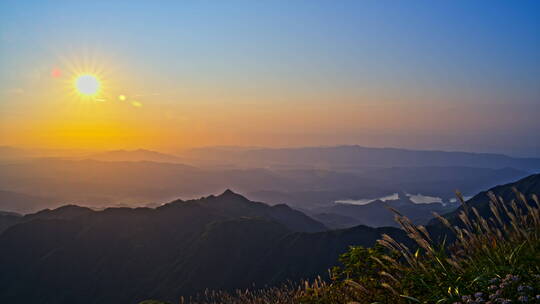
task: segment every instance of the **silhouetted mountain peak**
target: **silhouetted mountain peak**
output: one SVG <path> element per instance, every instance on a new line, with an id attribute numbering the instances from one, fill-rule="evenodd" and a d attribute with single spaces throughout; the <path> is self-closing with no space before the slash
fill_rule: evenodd
<path id="1" fill-rule="evenodd" d="M 45 209 L 40 211 L 34 214 L 50 213 L 51 212 L 59 213 L 70 212 L 87 211 L 91 211 L 91 209 L 86 207 L 82 207 L 74 204 L 67 204 L 54 209 Z"/>
<path id="2" fill-rule="evenodd" d="M 231 190 L 231 189 L 227 189 L 220 195 L 226 195 L 237 194 Z"/>
<path id="3" fill-rule="evenodd" d="M 68 204 L 54 209 L 45 209 L 36 213 L 27 215 L 24 217 L 29 218 L 71 218 L 95 212 L 91 209 L 86 207 L 77 206 L 79 205 Z"/>
<path id="4" fill-rule="evenodd" d="M 184 207 L 188 205 L 194 206 L 199 205 L 203 206 L 208 204 L 213 205 L 217 203 L 221 204 L 222 203 L 229 205 L 233 202 L 251 202 L 245 197 L 241 195 L 236 193 L 229 189 L 226 189 L 222 194 L 216 195 L 211 195 L 197 199 L 187 200 L 178 199 L 171 202 L 163 205 L 156 209 L 166 209 L 172 207 Z"/>
<path id="5" fill-rule="evenodd" d="M 55 211 L 60 211 L 83 210 L 91 210 L 90 208 L 86 207 L 79 206 L 74 204 L 68 204 L 59 207 L 55 209 L 52 210 Z"/>
<path id="6" fill-rule="evenodd" d="M 226 189 L 223 193 L 218 196 L 217 197 L 217 198 L 236 199 L 248 200 L 247 198 L 239 194 L 234 192 L 230 189 Z"/>
<path id="7" fill-rule="evenodd" d="M 278 205 L 274 205 L 273 208 L 276 209 L 292 210 L 293 209 L 289 206 L 285 204 L 276 204 Z"/>
<path id="8" fill-rule="evenodd" d="M 181 199 L 177 199 L 175 200 L 170 202 L 162 205 L 156 208 L 160 208 L 175 204 L 181 204 L 185 202 L 185 201 Z"/>

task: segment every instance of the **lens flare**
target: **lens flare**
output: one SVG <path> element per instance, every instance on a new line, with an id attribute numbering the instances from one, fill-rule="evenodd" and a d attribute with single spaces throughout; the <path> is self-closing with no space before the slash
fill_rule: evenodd
<path id="1" fill-rule="evenodd" d="M 51 76 L 54 78 L 60 78 L 62 75 L 62 71 L 58 68 L 53 68 L 51 71 Z"/>

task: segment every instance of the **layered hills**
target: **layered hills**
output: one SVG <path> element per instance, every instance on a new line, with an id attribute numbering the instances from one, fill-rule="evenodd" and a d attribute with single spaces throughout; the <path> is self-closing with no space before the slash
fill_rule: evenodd
<path id="1" fill-rule="evenodd" d="M 284 205 L 272 206 L 251 201 L 229 190 L 220 195 L 185 201 L 178 200 L 156 208 L 110 208 L 98 211 L 76 206 L 68 206 L 27 215 L 3 214 L 9 220 L 0 236 L 0 284 L 4 287 L 0 293 L 0 302 L 71 303 L 103 303 L 134 302 L 150 298 L 157 298 L 175 302 L 182 295 L 190 295 L 206 289 L 231 289 L 278 284 L 287 281 L 324 275 L 329 267 L 336 265 L 338 256 L 351 245 L 372 246 L 383 233 L 391 235 L 400 242 L 408 242 L 403 230 L 391 227 L 373 228 L 362 225 L 346 229 L 328 230 L 322 223 Z M 489 189 L 500 195 L 510 195 L 513 186 L 528 196 L 539 190 L 540 175 L 533 175 L 517 182 Z M 479 193 L 480 197 L 474 197 L 468 202 L 483 210 L 485 193 Z"/>

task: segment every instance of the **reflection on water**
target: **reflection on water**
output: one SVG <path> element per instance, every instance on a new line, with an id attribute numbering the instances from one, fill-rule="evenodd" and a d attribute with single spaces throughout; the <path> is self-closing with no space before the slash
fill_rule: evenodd
<path id="1" fill-rule="evenodd" d="M 463 199 L 466 201 L 472 198 L 474 196 L 463 196 Z M 457 202 L 457 198 L 454 198 L 450 199 L 451 204 L 452 203 L 456 203 Z"/>
<path id="2" fill-rule="evenodd" d="M 420 194 L 408 194 L 409 193 L 406 194 L 413 203 L 420 204 L 425 204 L 437 202 L 442 204 L 443 202 L 442 198 L 433 196 L 428 196 Z"/>
<path id="3" fill-rule="evenodd" d="M 385 202 L 388 201 L 400 200 L 400 195 L 397 193 L 393 193 L 393 194 L 377 198 L 371 199 L 346 199 L 336 200 L 335 203 L 340 204 L 365 205 L 378 200 Z M 424 195 L 419 193 L 417 194 L 412 194 L 406 193 L 407 198 L 413 203 L 418 204 L 438 203 L 445 204 L 442 198 L 436 196 L 432 196 Z M 456 199 L 451 199 L 450 202 L 456 202 Z"/>
<path id="4" fill-rule="evenodd" d="M 349 199 L 340 200 L 336 200 L 335 203 L 340 204 L 346 204 L 361 205 L 365 205 L 375 201 L 378 200 L 384 201 L 397 200 L 400 198 L 398 193 L 395 193 L 390 195 L 378 198 L 372 199 L 361 199 L 357 200 Z"/>

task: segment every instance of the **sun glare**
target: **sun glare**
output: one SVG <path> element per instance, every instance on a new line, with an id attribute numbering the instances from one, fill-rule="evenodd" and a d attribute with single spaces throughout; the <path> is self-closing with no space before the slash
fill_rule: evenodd
<path id="1" fill-rule="evenodd" d="M 86 75 L 82 75 L 77 77 L 75 81 L 75 86 L 78 93 L 82 95 L 88 96 L 92 96 L 96 95 L 99 91 L 100 87 L 100 82 L 96 76 L 87 74 Z"/>

